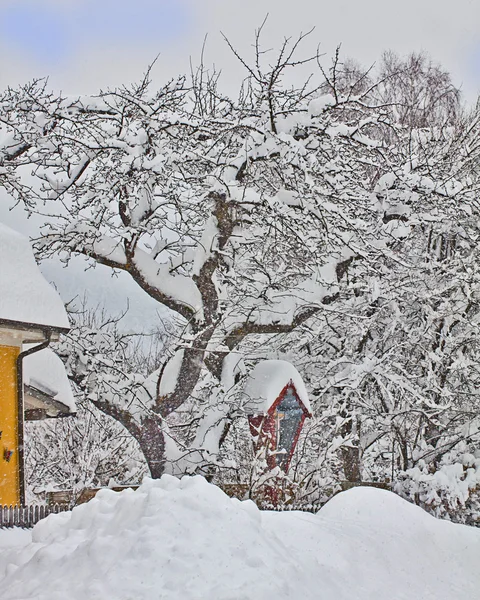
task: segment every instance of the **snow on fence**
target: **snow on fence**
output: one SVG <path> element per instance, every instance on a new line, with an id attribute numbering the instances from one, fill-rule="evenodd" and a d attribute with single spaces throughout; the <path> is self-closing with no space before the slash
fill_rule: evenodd
<path id="1" fill-rule="evenodd" d="M 67 507 L 56 504 L 51 506 L 38 505 L 24 506 L 0 506 L 0 528 L 9 528 L 13 527 L 28 528 L 32 528 L 36 523 L 50 514 L 55 514 L 69 509 Z"/>

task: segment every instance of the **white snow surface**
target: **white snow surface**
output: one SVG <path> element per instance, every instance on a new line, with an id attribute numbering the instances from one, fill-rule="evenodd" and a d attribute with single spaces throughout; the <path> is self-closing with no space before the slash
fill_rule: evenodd
<path id="1" fill-rule="evenodd" d="M 50 516 L 35 527 L 30 538 L 24 531 L 0 530 L 0 587 L 2 600 L 219 600 L 410 600 L 472 600 L 479 598 L 480 580 L 480 530 L 438 520 L 390 492 L 369 488 L 356 488 L 336 496 L 317 514 L 260 512 L 252 502 L 230 499 L 219 489 L 198 476 L 179 479 L 164 475 L 160 480 L 146 480 L 137 491 L 102 490 L 94 500 L 69 512 Z"/>
<path id="2" fill-rule="evenodd" d="M 254 415 L 265 414 L 277 399 L 283 389 L 288 383 L 292 382 L 300 399 L 308 411 L 311 412 L 311 408 L 306 387 L 300 374 L 291 362 L 280 360 L 264 360 L 259 362 L 249 374 L 244 389 L 244 394 L 246 398 L 244 409 L 247 414 Z"/>
<path id="3" fill-rule="evenodd" d="M 217 221 L 216 217 L 212 216 L 207 220 L 205 227 L 194 261 L 193 268 L 193 274 L 197 276 L 199 275 L 202 268 L 211 256 L 214 249 L 219 232 L 218 233 Z"/>
<path id="4" fill-rule="evenodd" d="M 68 407 L 71 412 L 75 412 L 76 408 L 74 396 L 62 361 L 50 348 L 46 348 L 31 355 L 26 356 L 23 362 L 23 375 L 24 383 L 42 391 L 50 395 L 57 401 L 62 403 Z"/>
<path id="5" fill-rule="evenodd" d="M 163 372 L 160 384 L 160 395 L 163 396 L 173 393 L 176 387 L 182 364 L 184 353 L 184 348 L 176 351 L 172 358 L 167 363 Z M 156 372 L 156 377 L 158 377 L 158 372 Z"/>
<path id="6" fill-rule="evenodd" d="M 151 255 L 139 248 L 135 250 L 134 260 L 135 264 L 142 276 L 149 285 L 157 289 L 171 299 L 184 305 L 192 307 L 199 315 L 199 319 L 203 320 L 203 305 L 200 293 L 193 279 L 182 275 L 172 275 L 170 271 L 170 266 L 166 263 L 159 263 L 154 260 Z"/>
<path id="7" fill-rule="evenodd" d="M 25 237 L 6 226 L 0 223 L 0 318 L 9 320 L 41 325 L 64 328 L 70 327 L 63 302 L 52 286 L 45 280 L 36 263 L 29 242 Z"/>

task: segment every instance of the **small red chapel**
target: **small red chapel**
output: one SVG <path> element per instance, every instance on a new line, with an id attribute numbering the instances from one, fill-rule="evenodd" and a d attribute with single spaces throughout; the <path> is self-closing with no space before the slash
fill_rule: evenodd
<path id="1" fill-rule="evenodd" d="M 311 410 L 307 392 L 301 376 L 295 367 L 291 363 L 281 360 L 265 360 L 258 363 L 249 375 L 244 390 L 246 401 L 244 407 L 247 414 L 251 433 L 254 441 L 254 449 L 257 454 L 264 452 L 267 465 L 270 471 L 278 467 L 287 473 L 302 429 L 306 418 L 311 416 Z"/>

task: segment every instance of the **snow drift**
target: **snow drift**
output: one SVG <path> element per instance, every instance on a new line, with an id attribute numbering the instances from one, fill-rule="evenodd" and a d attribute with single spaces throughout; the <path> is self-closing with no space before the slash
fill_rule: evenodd
<path id="1" fill-rule="evenodd" d="M 176 479 L 165 475 L 161 480 L 146 480 L 138 490 L 119 493 L 104 489 L 94 500 L 67 513 L 50 516 L 34 528 L 31 542 L 25 544 L 25 532 L 20 542 L 11 532 L 0 531 L 0 586 L 2 600 L 128 600 L 248 600 L 320 599 L 325 600 L 396 600 L 417 598 L 421 600 L 472 600 L 480 597 L 480 573 L 477 567 L 480 554 L 480 530 L 438 520 L 389 492 L 368 488 L 357 488 L 336 496 L 318 514 L 261 512 L 251 503 L 230 499 L 220 490 L 199 477 Z"/>

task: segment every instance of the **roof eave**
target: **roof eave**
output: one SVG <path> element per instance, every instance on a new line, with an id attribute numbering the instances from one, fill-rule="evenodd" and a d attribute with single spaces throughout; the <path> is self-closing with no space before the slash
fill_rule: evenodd
<path id="1" fill-rule="evenodd" d="M 63 327 L 44 324 L 32 323 L 1 318 L 0 319 L 0 327 L 4 327 L 10 329 L 24 331 L 31 331 L 43 333 L 46 332 L 53 335 L 57 336 L 61 334 L 65 334 L 70 331 L 70 327 Z"/>
<path id="2" fill-rule="evenodd" d="M 61 417 L 74 416 L 77 412 L 72 411 L 69 406 L 51 396 L 51 395 L 39 389 L 32 385 L 26 384 L 24 386 L 25 392 L 43 404 L 41 407 L 32 407 L 32 410 L 44 409 L 45 413 L 45 418 L 57 418 Z M 56 414 L 50 414 L 52 410 Z"/>

